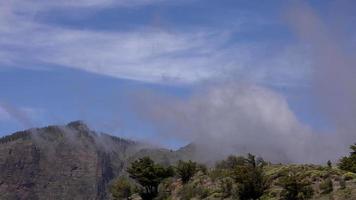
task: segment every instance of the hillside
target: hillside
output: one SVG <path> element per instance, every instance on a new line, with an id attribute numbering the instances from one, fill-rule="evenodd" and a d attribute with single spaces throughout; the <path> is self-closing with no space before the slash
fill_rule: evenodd
<path id="1" fill-rule="evenodd" d="M 147 148 L 145 145 L 132 141 L 92 131 L 81 121 L 77 121 L 69 123 L 65 126 L 51 126 L 18 132 L 0 139 L 0 199 L 29 199 L 33 200 L 46 199 L 108 199 L 110 195 L 108 193 L 108 184 L 116 177 L 123 173 L 123 170 L 130 161 L 145 155 L 151 155 L 160 163 L 165 162 L 169 164 L 180 158 L 181 153 L 162 149 Z"/>
<path id="2" fill-rule="evenodd" d="M 261 200 L 281 200 L 281 196 L 282 188 L 279 183 L 283 173 L 295 170 L 305 175 L 306 179 L 310 181 L 314 193 L 311 199 L 316 200 L 352 200 L 356 199 L 356 174 L 340 170 L 336 168 L 330 169 L 326 167 L 314 165 L 270 165 L 266 167 L 266 175 L 271 178 L 271 185 L 270 187 L 261 198 Z M 159 197 L 156 199 L 183 200 L 191 200 L 189 199 L 199 200 L 203 199 L 208 200 L 236 200 L 240 199 L 236 195 L 237 191 L 236 186 L 232 178 L 221 171 L 213 168 L 206 173 L 199 171 L 187 184 L 183 184 L 179 179 L 175 178 L 168 179 L 161 185 Z M 332 182 L 332 191 L 326 192 L 322 185 L 329 176 L 330 175 Z"/>

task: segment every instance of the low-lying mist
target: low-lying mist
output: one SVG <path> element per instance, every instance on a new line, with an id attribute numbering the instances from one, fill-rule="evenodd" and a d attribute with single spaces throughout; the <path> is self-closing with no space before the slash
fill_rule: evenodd
<path id="1" fill-rule="evenodd" d="M 352 1 L 341 1 L 329 4 L 328 17 L 329 21 L 323 21 L 316 10 L 310 4 L 299 2 L 286 7 L 285 20 L 298 41 L 298 47 L 305 50 L 311 69 L 311 74 L 308 87 L 312 88 L 312 97 L 317 108 L 325 117 L 329 127 L 333 127 L 332 130 L 322 132 L 301 122 L 291 110 L 285 97 L 272 89 L 254 83 L 242 84 L 237 80 L 207 86 L 188 99 L 176 100 L 156 94 L 144 94 L 140 102 L 145 109 L 139 111 L 154 124 L 161 136 L 167 138 L 176 138 L 191 141 L 198 145 L 203 153 L 200 158 L 209 159 L 217 159 L 228 154 L 250 152 L 262 156 L 268 160 L 275 162 L 289 162 L 324 163 L 329 159 L 335 161 L 348 152 L 348 146 L 356 141 L 356 80 L 355 39 L 355 30 L 347 25 L 352 24 L 348 16 L 352 15 Z"/>
<path id="2" fill-rule="evenodd" d="M 147 102 L 143 115 L 155 125 L 161 137 L 166 138 L 176 138 L 195 143 L 200 151 L 200 158 L 207 160 L 215 160 L 231 154 L 241 154 L 252 153 L 263 157 L 268 160 L 275 162 L 324 162 L 330 159 L 335 159 L 339 154 L 341 145 L 330 135 L 315 132 L 309 127 L 299 121 L 289 106 L 285 98 L 272 90 L 261 86 L 232 83 L 227 83 L 207 87 L 187 100 L 174 100 L 160 96 L 147 95 L 143 98 Z M 141 106 L 146 103 L 140 102 Z"/>

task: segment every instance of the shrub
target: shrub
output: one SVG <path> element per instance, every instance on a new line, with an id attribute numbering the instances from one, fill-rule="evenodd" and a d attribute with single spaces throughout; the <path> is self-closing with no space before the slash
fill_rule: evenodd
<path id="1" fill-rule="evenodd" d="M 356 144 L 352 145 L 351 144 L 350 148 L 352 151 L 348 157 L 346 157 L 346 156 L 340 159 L 339 165 L 338 165 L 340 169 L 351 172 L 356 173 Z"/>
<path id="2" fill-rule="evenodd" d="M 345 181 L 352 180 L 356 178 L 356 174 L 349 172 L 348 172 L 344 174 L 343 177 Z"/>
<path id="3" fill-rule="evenodd" d="M 158 196 L 154 199 L 157 200 L 166 200 L 170 199 L 171 194 L 174 189 L 174 187 L 172 187 L 172 183 L 173 183 L 175 179 L 173 178 L 167 178 L 160 184 L 158 189 L 159 191 Z"/>
<path id="4" fill-rule="evenodd" d="M 197 171 L 197 163 L 190 161 L 190 160 L 186 162 L 180 160 L 176 168 L 177 173 L 180 179 L 182 180 L 183 184 L 187 183 L 194 175 Z"/>
<path id="5" fill-rule="evenodd" d="M 205 175 L 207 174 L 208 170 L 207 166 L 203 164 L 198 164 L 197 166 L 197 170 L 200 171 Z"/>
<path id="6" fill-rule="evenodd" d="M 161 182 L 166 178 L 173 176 L 173 171 L 171 167 L 166 168 L 158 164 L 155 164 L 153 160 L 152 161 L 149 157 L 145 157 L 134 161 L 131 165 L 131 167 L 127 169 L 128 174 L 129 172 L 130 177 L 137 181 L 143 188 L 141 191 L 141 196 L 143 200 L 150 200 L 157 196 L 158 192 L 158 187 Z"/>
<path id="7" fill-rule="evenodd" d="M 327 162 L 327 165 L 330 170 L 332 167 L 332 163 L 329 159 Z"/>
<path id="8" fill-rule="evenodd" d="M 226 158 L 226 159 L 221 161 L 216 164 L 216 168 L 219 169 L 227 169 L 231 170 L 235 168 L 236 166 L 240 165 L 244 165 L 245 163 L 245 158 L 240 156 L 235 156 L 231 155 Z"/>
<path id="9" fill-rule="evenodd" d="M 282 200 L 303 200 L 312 198 L 313 194 L 313 190 L 311 186 L 311 182 L 307 180 L 303 174 L 297 173 L 295 171 L 291 171 L 285 175 L 279 180 L 279 184 L 282 186 L 283 190 L 282 190 L 280 195 Z"/>
<path id="10" fill-rule="evenodd" d="M 132 184 L 130 182 L 126 177 L 119 177 L 117 181 L 114 183 L 110 189 L 112 195 L 114 200 L 118 200 L 127 199 L 132 195 L 134 188 Z"/>
<path id="11" fill-rule="evenodd" d="M 221 185 L 221 192 L 223 197 L 226 198 L 232 195 L 233 188 L 234 186 L 234 182 L 232 178 L 228 177 L 226 178 L 221 179 L 220 183 Z"/>
<path id="12" fill-rule="evenodd" d="M 243 165 L 239 165 L 234 169 L 232 174 L 234 179 L 237 184 L 237 190 L 239 198 L 241 200 L 259 199 L 269 187 L 270 183 L 269 179 L 265 175 L 263 169 L 263 164 L 257 163 L 254 156 L 250 154 L 245 159 Z"/>

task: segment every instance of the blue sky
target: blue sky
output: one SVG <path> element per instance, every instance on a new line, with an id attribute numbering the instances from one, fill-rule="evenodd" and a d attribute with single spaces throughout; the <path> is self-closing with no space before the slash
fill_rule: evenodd
<path id="1" fill-rule="evenodd" d="M 87 121 L 95 129 L 130 138 L 149 138 L 156 135 L 156 128 L 138 112 L 136 102 L 138 94 L 148 92 L 183 100 L 188 99 L 203 87 L 217 82 L 232 81 L 259 85 L 270 89 L 281 95 L 286 99 L 291 110 L 300 121 L 315 129 L 322 130 L 330 128 L 324 116 L 317 108 L 310 85 L 313 71 L 307 44 L 302 42 L 289 22 L 288 13 L 295 6 L 292 1 L 279 0 L 267 1 L 232 0 L 93 0 L 64 1 L 32 0 L 14 0 L 0 2 L 0 134 L 4 135 L 18 130 L 51 124 L 62 124 L 79 119 Z M 306 3 L 322 21 L 332 22 L 330 13 L 334 8 L 333 2 L 321 0 Z M 175 147 L 183 142 L 178 139 L 165 139 L 166 145 Z M 347 15 L 346 27 L 355 17 Z"/>

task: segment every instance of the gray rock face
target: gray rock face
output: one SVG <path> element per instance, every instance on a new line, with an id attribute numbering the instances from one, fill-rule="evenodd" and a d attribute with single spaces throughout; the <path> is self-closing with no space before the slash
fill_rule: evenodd
<path id="1" fill-rule="evenodd" d="M 109 184 L 114 178 L 120 175 L 131 161 L 144 156 L 149 156 L 157 162 L 164 164 L 172 164 L 180 159 L 189 158 L 187 152 L 182 150 L 174 151 L 149 147 L 143 144 L 104 134 L 99 134 L 90 130 L 83 122 L 79 121 L 69 123 L 65 126 L 49 126 L 44 128 L 34 129 L 18 132 L 0 139 L 0 200 L 7 200 L 77 200 L 94 200 L 110 199 L 110 194 L 108 191 Z"/>
<path id="2" fill-rule="evenodd" d="M 0 199 L 67 199 L 108 199 L 109 197 L 107 190 L 108 183 L 122 171 L 127 157 L 136 152 L 137 143 L 104 134 L 98 134 L 89 130 L 86 125 L 81 122 L 73 122 L 64 127 L 52 126 L 40 129 L 35 129 L 16 133 L 10 136 L 5 137 L 0 140 Z"/>

